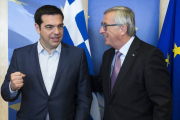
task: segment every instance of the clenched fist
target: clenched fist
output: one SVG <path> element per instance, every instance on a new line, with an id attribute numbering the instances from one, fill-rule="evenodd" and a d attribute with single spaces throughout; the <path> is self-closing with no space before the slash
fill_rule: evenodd
<path id="1" fill-rule="evenodd" d="M 11 81 L 10 86 L 12 91 L 15 91 L 20 89 L 24 84 L 23 83 L 23 79 L 26 75 L 20 72 L 14 72 L 16 73 L 12 73 L 11 76 Z"/>

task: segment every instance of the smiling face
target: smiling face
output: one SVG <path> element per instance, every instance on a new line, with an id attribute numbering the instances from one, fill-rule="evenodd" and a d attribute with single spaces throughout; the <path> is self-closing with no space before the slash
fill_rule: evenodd
<path id="1" fill-rule="evenodd" d="M 42 18 L 41 18 L 43 22 L 42 22 L 40 27 L 36 22 L 35 25 L 37 31 L 40 35 L 40 42 L 43 47 L 47 52 L 51 54 L 57 47 L 60 43 L 62 41 L 63 35 L 63 20 L 61 15 L 60 14 L 57 14 L 53 15 L 42 15 Z"/>
<path id="2" fill-rule="evenodd" d="M 110 46 L 116 49 L 117 50 L 119 50 L 130 38 L 127 34 L 127 27 L 126 25 L 123 25 L 119 26 L 107 26 L 107 28 L 105 31 L 102 25 L 99 32 L 100 32 L 101 35 L 102 33 L 105 39 L 105 44 Z M 116 24 L 115 21 L 115 11 L 110 11 L 112 12 L 108 12 L 104 15 L 102 23 L 105 24 Z"/>
<path id="3" fill-rule="evenodd" d="M 110 46 L 114 48 L 115 48 L 115 47 L 119 41 L 120 33 L 120 28 L 119 30 L 118 26 L 107 26 L 107 30 L 104 30 L 103 27 L 101 27 L 99 33 L 100 31 L 101 35 L 102 33 L 105 39 L 105 44 Z M 115 16 L 115 12 L 109 12 L 104 15 L 102 23 L 105 24 L 115 24 L 114 18 Z"/>

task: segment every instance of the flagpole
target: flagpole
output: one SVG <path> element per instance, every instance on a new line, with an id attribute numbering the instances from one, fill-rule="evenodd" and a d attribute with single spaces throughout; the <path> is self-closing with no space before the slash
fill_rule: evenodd
<path id="1" fill-rule="evenodd" d="M 4 80 L 4 77 L 7 71 L 8 63 L 8 1 L 6 0 L 0 0 L 0 86 L 1 86 Z M 5 102 L 2 98 L 1 96 L 0 99 L 0 120 L 8 120 L 8 102 Z M 1 95 L 1 91 L 0 93 Z"/>
<path id="2" fill-rule="evenodd" d="M 168 5 L 169 4 L 169 0 L 160 0 L 160 9 L 159 22 L 159 38 L 160 36 L 160 35 L 162 28 L 165 17 Z"/>
<path id="3" fill-rule="evenodd" d="M 88 0 L 82 0 L 83 7 L 85 16 L 86 24 L 87 30 L 88 28 Z"/>

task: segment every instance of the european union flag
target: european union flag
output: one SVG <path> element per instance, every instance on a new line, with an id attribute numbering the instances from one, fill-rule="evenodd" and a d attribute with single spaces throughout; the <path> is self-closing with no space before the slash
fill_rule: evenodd
<path id="1" fill-rule="evenodd" d="M 172 89 L 173 99 L 173 109 L 172 120 L 180 120 L 180 113 L 179 115 L 180 109 L 180 69 L 179 71 L 180 67 L 180 0 L 170 0 L 166 15 L 163 27 L 159 41 L 158 46 L 158 48 L 160 48 L 164 54 L 166 63 L 170 73 L 170 80 Z"/>

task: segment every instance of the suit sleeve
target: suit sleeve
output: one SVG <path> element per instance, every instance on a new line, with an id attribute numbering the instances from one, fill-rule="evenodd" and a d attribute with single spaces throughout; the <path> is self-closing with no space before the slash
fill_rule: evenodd
<path id="1" fill-rule="evenodd" d="M 14 50 L 13 56 L 12 56 L 10 65 L 9 66 L 7 73 L 5 77 L 5 79 L 1 87 L 1 95 L 4 100 L 10 102 L 15 101 L 18 97 L 20 93 L 18 90 L 18 92 L 15 97 L 14 95 L 13 98 L 11 98 L 9 86 L 10 80 L 10 75 L 15 72 L 19 70 L 18 69 L 16 62 L 16 50 Z"/>
<path id="2" fill-rule="evenodd" d="M 76 104 L 76 113 L 75 120 L 89 120 L 90 111 L 92 99 L 92 93 L 91 88 L 89 75 L 88 68 L 87 60 L 85 54 L 84 49 L 81 57 L 81 60 L 78 81 L 76 95 L 77 93 Z"/>
<path id="3" fill-rule="evenodd" d="M 91 87 L 93 92 L 98 92 L 102 93 L 103 91 L 103 84 L 102 86 L 103 82 L 102 84 L 103 80 L 103 70 L 108 68 L 104 68 L 104 64 L 105 62 L 103 61 L 107 60 L 105 58 L 106 51 L 103 55 L 102 62 L 99 73 L 97 76 L 90 75 L 91 83 Z"/>
<path id="4" fill-rule="evenodd" d="M 102 65 L 101 65 L 99 74 L 96 76 L 90 75 L 91 83 L 92 91 L 95 92 L 103 92 L 102 81 L 103 80 L 102 75 Z"/>
<path id="5" fill-rule="evenodd" d="M 146 59 L 145 72 L 145 85 L 149 96 L 151 100 L 154 104 L 153 116 L 153 120 L 169 120 L 171 119 L 172 109 L 172 96 L 170 84 L 169 79 L 169 73 L 165 63 L 165 59 L 162 53 L 159 49 L 155 48 L 149 53 L 147 60 Z"/>

